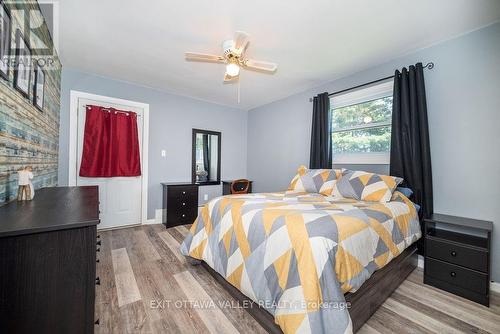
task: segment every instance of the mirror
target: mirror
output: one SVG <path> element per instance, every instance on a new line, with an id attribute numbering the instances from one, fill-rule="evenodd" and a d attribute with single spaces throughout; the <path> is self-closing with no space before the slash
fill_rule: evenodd
<path id="1" fill-rule="evenodd" d="M 221 133 L 207 130 L 193 129 L 192 136 L 192 182 L 202 185 L 220 184 L 221 138 Z"/>

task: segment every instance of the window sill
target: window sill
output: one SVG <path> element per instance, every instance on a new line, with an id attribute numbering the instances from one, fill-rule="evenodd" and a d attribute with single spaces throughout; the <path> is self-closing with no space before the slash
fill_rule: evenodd
<path id="1" fill-rule="evenodd" d="M 333 156 L 333 165 L 344 164 L 362 165 L 369 164 L 386 165 L 390 164 L 390 153 L 362 153 L 358 154 L 338 154 Z"/>

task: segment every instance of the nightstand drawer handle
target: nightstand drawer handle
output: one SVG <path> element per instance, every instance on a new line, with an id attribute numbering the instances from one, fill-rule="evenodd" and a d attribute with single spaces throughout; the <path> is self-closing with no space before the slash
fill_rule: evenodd
<path id="1" fill-rule="evenodd" d="M 452 277 L 456 277 L 456 273 L 452 271 L 451 273 L 450 271 L 450 276 Z"/>
<path id="2" fill-rule="evenodd" d="M 182 194 L 186 194 L 185 190 L 184 192 L 183 190 Z"/>
<path id="3" fill-rule="evenodd" d="M 185 217 L 185 214 L 182 214 L 182 217 Z"/>
<path id="4" fill-rule="evenodd" d="M 187 204 L 184 202 L 181 204 L 184 206 Z"/>
<path id="5" fill-rule="evenodd" d="M 457 255 L 456 251 L 451 251 L 451 256 L 456 257 Z"/>

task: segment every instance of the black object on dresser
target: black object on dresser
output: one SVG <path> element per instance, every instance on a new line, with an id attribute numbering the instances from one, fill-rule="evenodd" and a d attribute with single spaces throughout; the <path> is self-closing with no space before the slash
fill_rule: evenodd
<path id="1" fill-rule="evenodd" d="M 223 195 L 227 195 L 231 194 L 231 185 L 233 181 L 231 180 L 225 180 L 227 181 L 222 181 L 223 189 Z M 235 188 L 241 190 L 245 185 L 241 183 L 239 184 L 235 184 Z M 249 181 L 249 187 L 247 191 L 247 193 L 252 193 L 252 181 Z"/>
<path id="2" fill-rule="evenodd" d="M 490 261 L 492 222 L 439 214 L 434 214 L 429 218 L 424 220 L 425 252 L 424 283 L 447 291 L 484 305 L 489 306 Z"/>
<path id="3" fill-rule="evenodd" d="M 99 210 L 98 187 L 91 187 L 66 187 L 44 188 L 36 192 L 35 200 L 24 202 L 11 202 L 0 208 L 0 333 L 94 333 L 94 311 L 96 275 L 96 226 L 99 222 Z"/>
<path id="4" fill-rule="evenodd" d="M 198 184 L 188 183 L 177 183 L 162 183 L 163 189 L 163 207 L 164 211 L 163 218 L 163 223 L 167 228 L 180 225 L 192 224 L 195 220 L 198 214 L 198 191 L 199 187 Z"/>

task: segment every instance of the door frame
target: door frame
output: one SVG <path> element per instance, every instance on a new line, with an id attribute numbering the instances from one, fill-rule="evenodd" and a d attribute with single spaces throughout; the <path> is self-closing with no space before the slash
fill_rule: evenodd
<path id="1" fill-rule="evenodd" d="M 69 186 L 76 186 L 77 176 L 77 162 L 78 106 L 78 102 L 79 98 L 95 100 L 105 103 L 126 105 L 143 109 L 143 114 L 142 149 L 141 164 L 142 175 L 141 182 L 141 220 L 140 224 L 144 224 L 148 221 L 147 217 L 148 205 L 148 154 L 149 132 L 149 104 L 122 99 L 99 95 L 74 90 L 70 90 L 70 111 L 69 144 L 69 159 L 68 182 Z"/>

